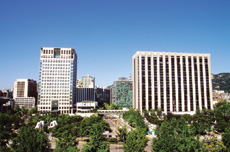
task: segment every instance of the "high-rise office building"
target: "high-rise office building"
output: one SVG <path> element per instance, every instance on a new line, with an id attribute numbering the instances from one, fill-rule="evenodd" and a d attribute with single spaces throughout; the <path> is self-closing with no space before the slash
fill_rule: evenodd
<path id="1" fill-rule="evenodd" d="M 155 52 L 137 52 L 133 57 L 133 108 L 138 109 L 142 112 L 143 108 L 148 110 L 152 109 L 161 108 L 164 113 L 186 114 L 193 114 L 199 106 L 201 110 L 204 108 L 209 109 L 213 109 L 212 98 L 212 88 L 211 71 L 210 54 L 177 53 Z"/>
<path id="2" fill-rule="evenodd" d="M 35 80 L 29 79 L 17 79 L 14 84 L 14 90 L 13 97 L 15 101 L 15 105 L 17 105 L 21 108 L 23 105 L 26 108 L 34 108 L 36 106 L 37 102 L 37 82 Z"/>
<path id="3" fill-rule="evenodd" d="M 112 87 L 111 88 L 111 92 L 112 92 L 111 96 L 113 97 L 111 97 L 112 103 L 113 103 L 119 106 L 126 107 L 132 107 L 132 82 L 129 78 L 129 81 L 127 78 L 123 77 L 119 78 L 116 82 L 115 80 L 114 83 Z"/>
<path id="4" fill-rule="evenodd" d="M 77 54 L 73 48 L 56 48 L 42 47 L 41 50 L 40 62 L 39 83 L 39 90 L 38 107 L 38 111 L 44 112 L 59 111 L 62 113 L 72 113 L 75 105 L 76 99 L 76 88 L 77 66 Z"/>

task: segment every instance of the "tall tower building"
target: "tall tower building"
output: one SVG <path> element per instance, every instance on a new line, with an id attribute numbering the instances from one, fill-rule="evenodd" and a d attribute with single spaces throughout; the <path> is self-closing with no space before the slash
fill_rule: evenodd
<path id="1" fill-rule="evenodd" d="M 76 89 L 77 67 L 77 54 L 73 48 L 56 48 L 42 47 L 41 50 L 40 62 L 39 83 L 38 109 L 38 111 L 45 112 L 45 111 L 49 112 L 54 111 L 60 111 L 60 113 L 72 113 L 75 105 L 76 97 Z"/>
<path id="2" fill-rule="evenodd" d="M 212 88 L 211 71 L 210 54 L 177 53 L 163 52 L 137 52 L 133 57 L 133 108 L 138 109 L 142 112 L 143 109 L 148 109 L 146 110 L 161 108 L 164 113 L 185 114 L 194 114 L 198 106 L 201 110 L 204 108 L 213 109 L 212 98 Z"/>

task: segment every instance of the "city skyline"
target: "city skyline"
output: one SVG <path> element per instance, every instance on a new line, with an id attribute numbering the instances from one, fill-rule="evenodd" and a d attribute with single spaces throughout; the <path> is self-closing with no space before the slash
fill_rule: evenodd
<path id="1" fill-rule="evenodd" d="M 195 53 L 211 53 L 211 72 L 215 74 L 223 72 L 230 72 L 228 66 L 230 62 L 228 58 L 230 54 L 228 41 L 230 38 L 229 22 L 230 11 L 228 8 L 230 2 L 226 0 L 219 2 L 213 0 L 197 1 L 185 1 L 179 0 L 171 1 L 167 0 L 163 2 L 159 1 L 107 1 L 103 0 L 95 1 L 51 1 L 34 2 L 28 1 L 15 1 L 11 2 L 5 1 L 0 2 L 0 16 L 2 24 L 0 24 L 1 33 L 0 40 L 2 56 L 1 60 L 2 70 L 0 77 L 0 89 L 13 89 L 15 79 L 33 79 L 38 81 L 39 73 L 39 67 L 40 47 L 59 47 L 74 48 L 78 56 L 78 79 L 87 74 L 92 75 L 95 79 L 96 86 L 109 86 L 118 78 L 123 76 L 128 77 L 129 73 L 132 73 L 132 56 L 138 51 L 149 51 Z"/>

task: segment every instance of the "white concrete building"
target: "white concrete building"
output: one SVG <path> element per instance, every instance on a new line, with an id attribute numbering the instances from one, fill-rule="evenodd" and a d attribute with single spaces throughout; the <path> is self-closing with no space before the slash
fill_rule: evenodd
<path id="1" fill-rule="evenodd" d="M 38 109 L 38 111 L 45 112 L 45 111 L 49 112 L 54 111 L 60 111 L 60 113 L 73 113 L 73 108 L 76 103 L 76 88 L 77 66 L 77 54 L 73 48 L 56 48 L 42 47 L 41 50 L 40 62 L 39 83 Z"/>
<path id="2" fill-rule="evenodd" d="M 35 98 L 33 97 L 19 97 L 14 99 L 15 101 L 15 105 L 17 105 L 21 108 L 24 107 L 28 109 L 35 108 L 36 104 Z"/>
<path id="3" fill-rule="evenodd" d="M 208 109 L 213 109 L 212 98 L 212 90 L 211 69 L 210 54 L 177 53 L 163 52 L 136 52 L 132 59 L 133 61 L 133 108 L 138 109 L 142 112 L 143 108 L 148 110 L 152 109 L 161 108 L 164 113 L 187 114 L 194 114 L 197 108 L 203 109 L 204 107 Z"/>
<path id="4" fill-rule="evenodd" d="M 98 102 L 92 101 L 83 101 L 81 102 L 77 102 L 76 106 L 78 113 L 79 111 L 82 112 L 89 112 L 96 108 L 98 106 Z"/>

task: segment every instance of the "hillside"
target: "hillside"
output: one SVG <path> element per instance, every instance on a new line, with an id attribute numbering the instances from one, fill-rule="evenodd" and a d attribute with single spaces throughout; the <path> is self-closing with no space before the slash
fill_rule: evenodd
<path id="1" fill-rule="evenodd" d="M 230 93 L 230 73 L 222 73 L 218 74 L 213 74 L 213 78 L 212 80 L 213 86 L 213 90 L 224 90 L 226 92 Z"/>

